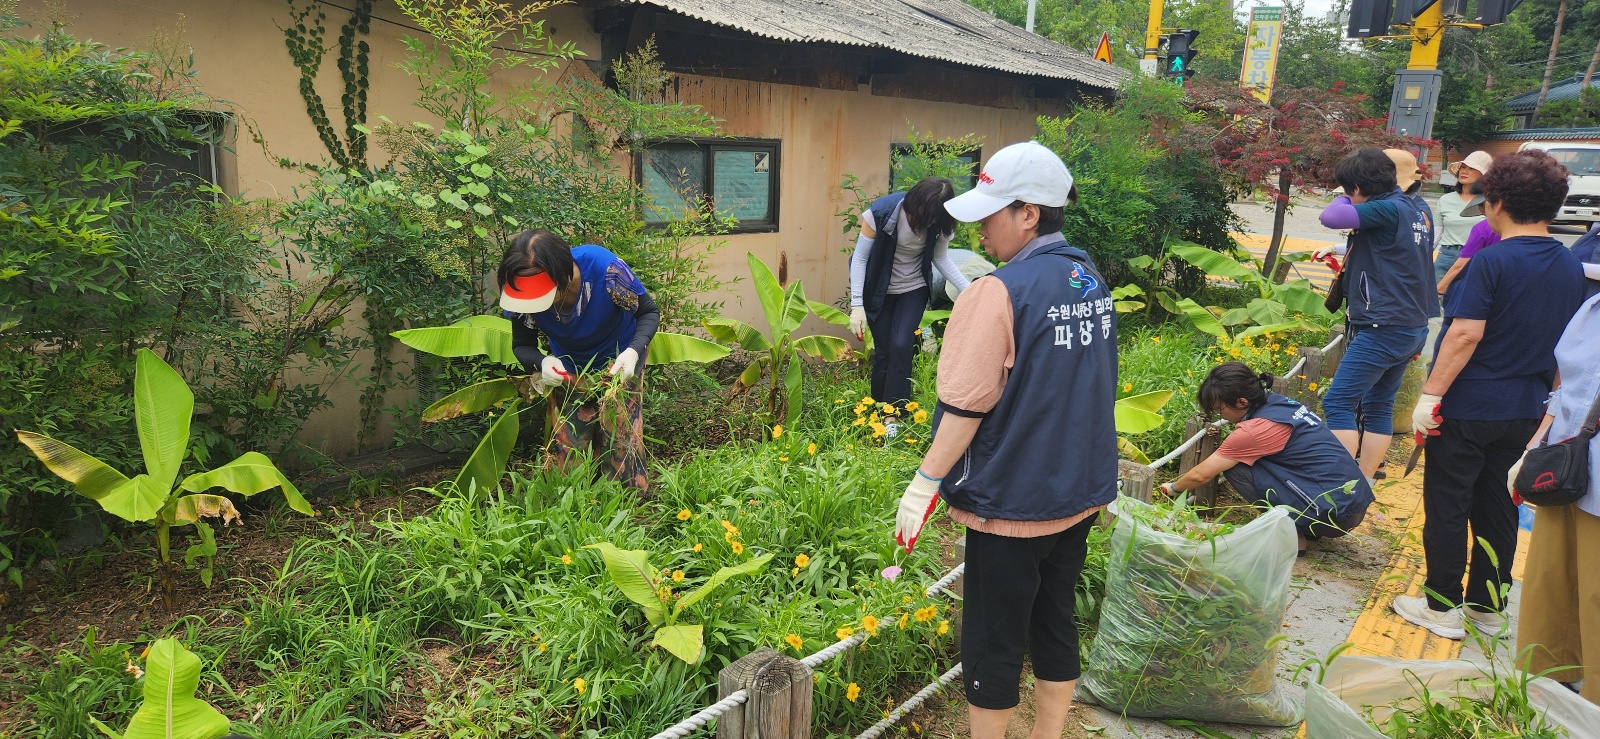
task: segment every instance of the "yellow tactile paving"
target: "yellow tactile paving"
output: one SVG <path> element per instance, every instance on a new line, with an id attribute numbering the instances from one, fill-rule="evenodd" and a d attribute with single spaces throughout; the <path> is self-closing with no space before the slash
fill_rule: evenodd
<path id="1" fill-rule="evenodd" d="M 1305 278 L 1317 287 L 1325 289 L 1331 281 L 1333 274 L 1324 264 L 1313 262 L 1301 262 L 1294 265 L 1291 269 L 1290 278 Z M 1331 248 L 1343 242 L 1330 240 L 1325 241 L 1295 237 L 1285 237 L 1283 247 L 1284 252 L 1307 252 Z M 1242 246 L 1259 259 L 1264 257 L 1270 244 L 1270 235 L 1243 233 L 1232 233 L 1232 237 Z"/>
<path id="2" fill-rule="evenodd" d="M 1424 578 L 1421 536 L 1423 522 L 1422 493 L 1423 466 L 1421 464 L 1409 477 L 1382 482 L 1375 491 L 1377 502 L 1372 510 L 1383 515 L 1383 521 L 1370 514 L 1367 519 L 1373 534 L 1395 542 L 1395 551 L 1362 612 L 1353 625 L 1349 638 L 1352 653 L 1407 659 L 1449 659 L 1459 656 L 1461 642 L 1440 638 L 1401 619 L 1390 607 L 1390 601 L 1397 594 L 1422 595 Z M 1513 579 L 1521 580 L 1530 534 L 1519 530 L 1518 550 L 1513 568 Z"/>

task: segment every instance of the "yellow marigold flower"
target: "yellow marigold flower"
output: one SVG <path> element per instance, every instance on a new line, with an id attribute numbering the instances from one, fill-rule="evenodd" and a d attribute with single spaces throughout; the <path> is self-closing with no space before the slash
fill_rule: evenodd
<path id="1" fill-rule="evenodd" d="M 772 430 L 772 435 L 773 439 L 781 438 L 784 432 L 784 427 L 780 424 L 781 425 L 775 425 Z"/>
<path id="2" fill-rule="evenodd" d="M 875 402 L 873 398 L 869 395 L 863 397 L 861 402 L 869 405 Z"/>
<path id="3" fill-rule="evenodd" d="M 902 614 L 898 620 L 898 627 L 900 630 L 904 630 L 908 627 L 910 616 L 910 614 Z"/>
<path id="4" fill-rule="evenodd" d="M 799 573 L 800 568 L 796 567 L 791 570 L 791 577 L 797 577 Z"/>
<path id="5" fill-rule="evenodd" d="M 881 411 L 886 415 L 893 415 L 897 412 L 895 408 L 891 405 L 883 402 L 880 406 Z"/>
<path id="6" fill-rule="evenodd" d="M 903 600 L 902 598 L 903 603 L 908 603 L 912 602 L 913 598 L 911 596 L 907 595 L 908 596 L 903 596 Z"/>
<path id="7" fill-rule="evenodd" d="M 721 521 L 721 526 L 727 531 L 731 533 L 737 533 L 737 527 L 730 521 L 725 519 Z"/>
<path id="8" fill-rule="evenodd" d="M 936 629 L 936 635 L 943 636 L 949 632 L 949 624 L 948 620 L 941 620 Z"/>
<path id="9" fill-rule="evenodd" d="M 736 540 L 731 543 L 732 550 L 735 555 L 742 555 L 744 551 L 744 545 Z"/>
<path id="10" fill-rule="evenodd" d="M 693 545 L 692 550 L 697 553 L 702 551 L 704 545 L 698 542 Z"/>
<path id="11" fill-rule="evenodd" d="M 928 413 L 924 410 L 919 410 L 914 413 L 913 418 L 914 423 L 920 424 L 925 423 L 928 419 Z"/>
<path id="12" fill-rule="evenodd" d="M 887 432 L 886 426 L 882 423 L 878 422 L 873 422 L 871 426 L 873 433 L 873 438 L 879 438 L 885 436 Z"/>
<path id="13" fill-rule="evenodd" d="M 1309 390 L 1313 392 L 1317 390 L 1319 386 L 1317 382 L 1313 381 L 1308 386 Z"/>
<path id="14" fill-rule="evenodd" d="M 904 440 L 906 444 L 910 445 L 914 445 L 916 443 L 916 439 L 912 437 L 908 436 Z"/>
<path id="15" fill-rule="evenodd" d="M 855 426 L 862 426 L 866 423 L 866 419 L 861 417 L 857 417 L 854 421 L 852 425 Z"/>
<path id="16" fill-rule="evenodd" d="M 926 622 L 934 618 L 937 612 L 936 606 L 931 605 L 924 608 L 919 609 L 915 612 L 914 617 L 918 622 Z"/>
<path id="17" fill-rule="evenodd" d="M 780 462 L 786 463 L 789 461 L 789 457 L 785 456 L 780 456 L 779 459 Z"/>
<path id="18" fill-rule="evenodd" d="M 870 634 L 875 634 L 878 628 L 879 624 L 878 620 L 873 615 L 868 615 L 862 618 L 862 628 Z"/>
<path id="19" fill-rule="evenodd" d="M 733 542 L 734 538 L 733 534 L 725 532 L 724 537 L 725 541 L 730 543 Z"/>
<path id="20" fill-rule="evenodd" d="M 849 627 L 842 627 L 837 629 L 835 633 L 837 639 L 842 641 L 850 637 L 854 634 L 854 630 Z"/>
<path id="21" fill-rule="evenodd" d="M 581 678 L 574 678 L 573 684 L 574 688 L 580 695 L 585 693 L 587 684 L 585 679 Z"/>
<path id="22" fill-rule="evenodd" d="M 838 399 L 834 400 L 835 404 L 842 404 L 844 403 L 844 399 Z"/>
<path id="23" fill-rule="evenodd" d="M 573 558 L 569 555 L 563 555 L 561 558 L 561 562 L 565 565 L 571 565 L 573 562 Z"/>
<path id="24" fill-rule="evenodd" d="M 911 401 L 906 404 L 906 410 L 914 412 L 920 408 L 920 404 L 915 401 Z"/>
<path id="25" fill-rule="evenodd" d="M 1132 391 L 1133 387 L 1132 383 L 1125 383 L 1123 390 L 1126 393 Z"/>
<path id="26" fill-rule="evenodd" d="M 684 580 L 685 574 L 682 570 L 674 570 L 671 575 L 671 579 L 675 582 L 681 582 Z"/>
<path id="27" fill-rule="evenodd" d="M 1161 341 L 1161 337 L 1159 335 L 1155 335 L 1151 337 L 1151 341 L 1158 343 Z"/>
<path id="28" fill-rule="evenodd" d="M 874 412 L 867 417 L 868 423 L 876 423 L 881 419 L 878 413 Z"/>
<path id="29" fill-rule="evenodd" d="M 808 455 L 815 455 L 818 450 L 818 445 L 813 442 L 808 445 L 807 450 Z"/>
<path id="30" fill-rule="evenodd" d="M 803 568 L 807 567 L 809 565 L 810 559 L 808 555 L 801 553 L 795 557 L 794 564 L 795 562 L 796 567 Z"/>
<path id="31" fill-rule="evenodd" d="M 798 652 L 802 649 L 803 639 L 798 634 L 790 633 L 785 637 L 784 641 L 793 649 Z"/>
<path id="32" fill-rule="evenodd" d="M 1229 355 L 1232 357 L 1237 358 L 1241 356 L 1241 352 L 1237 348 L 1229 350 Z"/>
<path id="33" fill-rule="evenodd" d="M 543 643 L 538 643 L 538 649 L 541 653 L 547 651 L 547 645 Z"/>
<path id="34" fill-rule="evenodd" d="M 846 696 L 847 700 L 854 702 L 860 697 L 861 689 L 857 683 L 852 682 L 847 685 Z"/>
<path id="35" fill-rule="evenodd" d="M 686 521 L 690 519 L 693 515 L 690 510 L 686 509 L 681 509 L 677 515 L 677 519 L 681 521 Z"/>

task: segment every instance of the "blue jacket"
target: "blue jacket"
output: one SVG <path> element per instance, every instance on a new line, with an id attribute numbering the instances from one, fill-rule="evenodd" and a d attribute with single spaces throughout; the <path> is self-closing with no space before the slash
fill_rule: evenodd
<path id="1" fill-rule="evenodd" d="M 568 371 L 579 372 L 591 367 L 603 368 L 628 347 L 636 332 L 637 324 L 633 312 L 616 305 L 607 287 L 608 272 L 618 260 L 617 256 L 602 246 L 584 244 L 573 248 L 571 253 L 581 279 L 579 302 L 571 315 L 564 315 L 556 308 L 532 315 L 531 320 L 549 341 L 551 354 L 561 359 Z M 626 278 L 637 282 L 630 273 Z"/>
<path id="2" fill-rule="evenodd" d="M 1278 453 L 1260 458 L 1252 467 L 1252 476 L 1257 490 L 1263 492 L 1269 506 L 1286 506 L 1300 512 L 1296 517 L 1297 526 L 1304 530 L 1316 522 L 1331 523 L 1365 509 L 1375 499 L 1372 490 L 1356 461 L 1316 414 L 1298 402 L 1279 394 L 1269 393 L 1267 403 L 1246 416 L 1246 420 L 1260 418 L 1290 426 L 1291 434 L 1284 448 Z M 1342 488 L 1353 481 L 1355 485 L 1347 493 Z"/>
<path id="3" fill-rule="evenodd" d="M 877 228 L 871 252 L 868 256 L 862 297 L 863 307 L 870 316 L 879 311 L 888 292 L 898 240 L 899 219 L 894 217 L 897 208 L 905 198 L 906 192 L 897 192 L 878 198 L 869 208 Z M 930 228 L 920 259 L 920 267 L 925 285 L 932 286 L 932 262 L 938 235 Z"/>
<path id="4" fill-rule="evenodd" d="M 969 449 L 944 478 L 940 491 L 950 505 L 981 517 L 1017 521 L 1042 521 L 1066 518 L 1111 502 L 1117 494 L 1117 454 L 1114 410 L 1117 376 L 1116 316 L 1109 289 L 1086 253 L 1062 241 L 1044 245 L 1023 260 L 1011 262 L 992 273 L 1009 291 L 1013 312 L 1014 363 L 997 406 L 983 417 Z M 944 413 L 971 414 L 941 405 Z"/>
<path id="5" fill-rule="evenodd" d="M 1389 225 L 1356 229 L 1350 238 L 1344 285 L 1347 291 L 1347 314 L 1350 322 L 1361 328 L 1374 327 L 1416 328 L 1426 326 L 1430 318 L 1440 313 L 1432 264 L 1432 219 L 1408 196 L 1397 189 L 1366 201 L 1392 203 L 1398 212 L 1398 221 L 1391 233 Z"/>

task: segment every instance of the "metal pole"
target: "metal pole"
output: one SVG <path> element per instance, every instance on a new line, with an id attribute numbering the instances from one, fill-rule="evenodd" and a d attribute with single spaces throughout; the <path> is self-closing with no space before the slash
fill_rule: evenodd
<path id="1" fill-rule="evenodd" d="M 1159 52 L 1161 26 L 1163 7 L 1163 0 L 1150 0 L 1150 10 L 1145 41 L 1145 51 L 1140 66 L 1141 71 L 1147 75 L 1154 76 L 1158 74 L 1157 65 L 1157 56 Z"/>
<path id="2" fill-rule="evenodd" d="M 1035 25 L 1035 16 L 1037 0 L 1028 0 L 1025 31 L 1033 32 Z"/>

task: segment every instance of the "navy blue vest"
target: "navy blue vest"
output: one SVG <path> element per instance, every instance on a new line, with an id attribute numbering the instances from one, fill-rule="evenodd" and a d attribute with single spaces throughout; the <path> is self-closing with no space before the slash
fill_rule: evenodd
<path id="1" fill-rule="evenodd" d="M 941 493 L 951 506 L 987 518 L 1020 521 L 1041 521 L 1065 518 L 1111 502 L 1117 494 L 1117 452 L 1114 413 L 1117 373 L 1116 315 L 1109 289 L 1087 254 L 1062 241 L 1040 247 L 1024 260 L 1011 262 L 992 273 L 1008 290 L 1012 304 L 1015 360 L 997 406 L 984 417 L 968 450 L 941 482 Z"/>
<path id="2" fill-rule="evenodd" d="M 900 220 L 893 216 L 907 193 L 897 192 L 878 198 L 870 207 L 877 231 L 867 263 L 863 291 L 863 307 L 869 314 L 876 314 L 881 308 L 892 277 L 894 259 L 898 243 L 897 232 Z M 932 262 L 937 235 L 930 230 L 921 257 L 920 268 L 926 286 L 932 287 Z"/>
<path id="3" fill-rule="evenodd" d="M 1358 229 L 1351 234 L 1344 286 L 1347 291 L 1348 320 L 1359 327 L 1382 327 L 1413 328 L 1426 326 L 1429 319 L 1440 312 L 1432 264 L 1432 223 L 1430 215 L 1419 209 L 1411 197 L 1396 189 L 1370 200 L 1392 202 L 1398 213 L 1394 247 L 1383 249 L 1382 259 L 1371 244 L 1373 233 L 1368 229 Z"/>
<path id="4" fill-rule="evenodd" d="M 1300 512 L 1303 517 L 1328 522 L 1342 519 L 1366 508 L 1375 499 L 1372 490 L 1356 461 L 1316 414 L 1298 402 L 1276 393 L 1269 393 L 1267 404 L 1247 415 L 1246 419 L 1259 418 L 1291 426 L 1291 435 L 1282 451 L 1260 459 L 1252 466 L 1252 474 L 1257 490 L 1265 494 L 1268 505 L 1289 507 Z M 1353 479 L 1357 484 L 1346 494 L 1342 488 Z"/>

